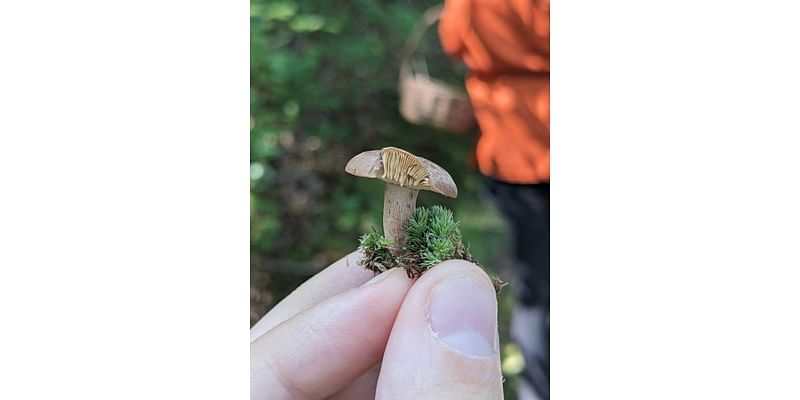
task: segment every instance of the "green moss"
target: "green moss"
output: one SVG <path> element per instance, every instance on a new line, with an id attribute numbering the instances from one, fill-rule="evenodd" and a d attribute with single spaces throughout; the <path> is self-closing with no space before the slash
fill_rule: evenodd
<path id="1" fill-rule="evenodd" d="M 362 266 L 377 273 L 385 271 L 391 268 L 400 267 L 405 269 L 411 278 L 416 278 L 435 265 L 450 259 L 462 259 L 480 265 L 470 253 L 468 247 L 463 244 L 459 223 L 454 218 L 452 211 L 442 206 L 436 205 L 429 208 L 418 207 L 406 226 L 406 243 L 401 254 L 395 257 L 390 253 L 389 248 L 392 243 L 381 233 L 373 231 L 363 235 L 360 240 L 361 247 L 365 255 L 361 262 Z M 504 285 L 495 277 L 493 280 L 497 291 Z"/>
<path id="2" fill-rule="evenodd" d="M 395 266 L 394 258 L 389 251 L 389 247 L 392 242 L 380 233 L 374 231 L 363 235 L 360 239 L 360 245 L 364 252 L 365 257 L 362 261 L 362 265 L 366 268 L 376 272 L 382 272 Z"/>

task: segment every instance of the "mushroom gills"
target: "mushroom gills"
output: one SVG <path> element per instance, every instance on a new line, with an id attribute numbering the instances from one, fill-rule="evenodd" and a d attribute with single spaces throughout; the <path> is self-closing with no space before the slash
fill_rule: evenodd
<path id="1" fill-rule="evenodd" d="M 381 150 L 381 159 L 383 166 L 383 174 L 382 179 L 400 185 L 402 188 L 407 186 L 412 188 L 424 186 L 426 187 L 430 186 L 429 179 L 429 173 L 423 164 L 417 157 L 410 153 L 400 149 L 392 147 L 388 147 Z"/>

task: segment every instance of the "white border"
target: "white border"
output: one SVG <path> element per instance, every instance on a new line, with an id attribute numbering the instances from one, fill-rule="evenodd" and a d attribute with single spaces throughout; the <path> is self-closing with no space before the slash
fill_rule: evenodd
<path id="1" fill-rule="evenodd" d="M 800 303 L 800 233 L 799 159 L 800 62 L 796 50 L 800 29 L 789 3 L 770 1 L 753 4 L 724 2 L 554 1 L 552 7 L 552 259 L 551 392 L 554 399 L 747 399 L 800 398 L 797 382 L 800 328 L 797 316 Z"/>
<path id="2" fill-rule="evenodd" d="M 46 1 L 2 3 L 0 9 L 0 254 L 0 399 L 44 398 L 119 399 L 169 398 L 220 399 L 247 398 L 248 382 L 249 130 L 249 4 L 244 1 L 163 1 L 115 2 L 78 0 L 67 2 Z"/>

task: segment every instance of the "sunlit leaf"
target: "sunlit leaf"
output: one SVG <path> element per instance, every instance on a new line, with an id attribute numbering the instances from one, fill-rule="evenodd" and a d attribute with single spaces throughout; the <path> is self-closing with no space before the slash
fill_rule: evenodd
<path id="1" fill-rule="evenodd" d="M 316 15 L 298 15 L 291 21 L 289 25 L 291 29 L 297 32 L 312 32 L 320 30 L 324 26 L 325 20 L 322 16 Z"/>
<path id="2" fill-rule="evenodd" d="M 265 6 L 263 13 L 263 16 L 268 20 L 288 21 L 297 13 L 298 6 L 295 2 L 285 1 L 273 2 Z"/>

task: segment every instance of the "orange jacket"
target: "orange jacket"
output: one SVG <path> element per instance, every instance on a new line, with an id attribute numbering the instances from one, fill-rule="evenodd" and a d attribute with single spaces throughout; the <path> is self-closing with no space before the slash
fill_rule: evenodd
<path id="1" fill-rule="evenodd" d="M 476 151 L 479 168 L 483 174 L 510 183 L 535 183 L 549 181 L 549 0 L 446 0 L 439 26 L 439 33 L 442 46 L 447 53 L 462 60 L 470 70 L 466 85 L 481 131 Z"/>

